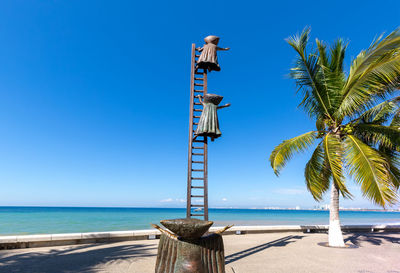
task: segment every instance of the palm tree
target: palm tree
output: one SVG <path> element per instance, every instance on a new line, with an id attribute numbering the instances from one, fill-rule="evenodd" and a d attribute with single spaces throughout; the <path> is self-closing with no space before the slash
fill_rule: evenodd
<path id="1" fill-rule="evenodd" d="M 352 198 L 345 181 L 346 175 L 360 185 L 363 195 L 382 208 L 397 203 L 397 192 L 400 182 L 400 118 L 393 117 L 398 109 L 398 100 L 392 99 L 397 87 L 396 83 L 400 76 L 400 28 L 384 38 L 380 36 L 368 49 L 363 51 L 352 61 L 350 70 L 347 75 L 344 70 L 344 59 L 347 46 L 342 39 L 338 39 L 329 47 L 322 41 L 316 40 L 316 47 L 314 51 L 307 52 L 310 29 L 306 28 L 301 34 L 287 39 L 298 55 L 289 77 L 294 79 L 302 98 L 300 106 L 316 123 L 316 129 L 291 139 L 284 141 L 273 150 L 270 156 L 271 166 L 277 176 L 290 158 L 296 153 L 304 151 L 318 141 L 310 159 L 305 167 L 306 186 L 316 201 L 321 201 L 324 193 L 331 189 L 329 233 L 329 246 L 345 247 L 339 221 L 339 193 L 345 198 Z M 387 123 L 393 118 L 392 124 Z"/>

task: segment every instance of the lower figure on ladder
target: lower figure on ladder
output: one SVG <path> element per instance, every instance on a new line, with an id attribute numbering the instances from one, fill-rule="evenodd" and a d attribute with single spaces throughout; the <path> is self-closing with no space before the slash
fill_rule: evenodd
<path id="1" fill-rule="evenodd" d="M 221 136 L 222 134 L 219 128 L 219 123 L 218 119 L 217 110 L 230 106 L 230 104 L 226 104 L 222 106 L 217 105 L 222 101 L 223 97 L 215 94 L 206 94 L 203 101 L 200 95 L 198 97 L 203 106 L 203 110 L 195 133 L 195 140 L 199 136 L 210 137 L 213 142 L 217 138 Z"/>

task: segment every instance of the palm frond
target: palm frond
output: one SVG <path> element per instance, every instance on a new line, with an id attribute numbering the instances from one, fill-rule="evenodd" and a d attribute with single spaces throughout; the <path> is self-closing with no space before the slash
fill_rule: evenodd
<path id="1" fill-rule="evenodd" d="M 343 71 L 343 67 L 345 55 L 345 53 L 347 46 L 342 39 L 337 39 L 332 47 L 330 51 L 331 58 L 330 65 L 330 70 L 333 72 L 337 72 L 342 73 Z"/>
<path id="2" fill-rule="evenodd" d="M 338 110 L 338 116 L 353 116 L 364 111 L 372 105 L 378 95 L 382 97 L 391 93 L 396 87 L 396 83 L 400 75 L 400 57 L 399 53 L 400 45 L 400 31 L 398 28 L 384 39 L 379 39 L 371 45 L 369 49 L 361 52 L 353 62 L 351 67 L 349 76 L 343 90 L 343 98 L 340 106 Z"/>
<path id="3" fill-rule="evenodd" d="M 346 156 L 347 166 L 350 175 L 357 183 L 361 185 L 361 189 L 364 196 L 365 196 L 375 203 L 381 206 L 391 205 L 396 202 L 397 196 L 394 190 L 393 183 L 391 180 L 388 169 L 389 166 L 387 161 L 381 155 L 378 151 L 370 147 L 354 136 L 349 135 L 345 138 Z"/>
<path id="4" fill-rule="evenodd" d="M 276 147 L 272 152 L 269 159 L 272 167 L 276 175 L 279 175 L 280 170 L 285 166 L 288 160 L 290 160 L 294 153 L 304 152 L 310 145 L 312 145 L 316 138 L 317 134 L 315 131 L 311 131 L 291 139 L 284 141 Z"/>
<path id="5" fill-rule="evenodd" d="M 341 39 L 338 39 L 330 49 L 330 56 L 327 55 L 327 46 L 321 41 L 317 40 L 317 45 L 319 53 L 319 63 L 321 67 L 321 82 L 323 82 L 325 86 L 326 99 L 329 113 L 335 113 L 341 101 L 342 89 L 345 83 L 345 75 L 343 72 L 343 63 L 345 55 L 346 46 Z"/>
<path id="6" fill-rule="evenodd" d="M 399 106 L 391 100 L 389 100 L 381 103 L 373 107 L 361 114 L 359 118 L 357 119 L 364 123 L 370 123 L 379 124 L 381 125 L 388 121 L 390 117 L 391 117 L 396 114 L 399 108 Z"/>
<path id="7" fill-rule="evenodd" d="M 392 120 L 390 124 L 390 126 L 395 127 L 399 129 L 400 129 L 400 112 L 399 112 L 397 113 L 396 113 Z"/>
<path id="8" fill-rule="evenodd" d="M 390 174 L 389 172 L 390 178 L 391 179 L 394 189 L 394 190 L 398 191 L 400 187 L 400 169 L 397 167 L 396 167 L 391 164 L 390 167 Z"/>
<path id="9" fill-rule="evenodd" d="M 384 158 L 385 158 L 389 165 L 389 175 L 394 188 L 398 190 L 400 186 L 400 153 L 390 149 L 388 149 L 382 146 L 379 146 L 379 151 Z"/>
<path id="10" fill-rule="evenodd" d="M 333 183 L 335 183 L 339 189 L 343 197 L 351 198 L 352 196 L 346 187 L 343 172 L 343 159 L 344 153 L 341 141 L 337 136 L 328 133 L 325 137 L 323 141 L 323 145 L 325 153 L 325 157 L 333 178 Z"/>
<path id="11" fill-rule="evenodd" d="M 329 59 L 327 51 L 327 46 L 324 42 L 317 39 L 316 40 L 316 44 L 318 49 L 319 57 L 319 61 L 321 66 L 329 67 Z"/>
<path id="12" fill-rule="evenodd" d="M 320 143 L 315 150 L 312 155 L 305 168 L 305 176 L 307 189 L 309 190 L 313 197 L 317 201 L 321 201 L 324 193 L 329 189 L 330 183 L 331 173 L 326 161 L 322 143 Z"/>
<path id="13" fill-rule="evenodd" d="M 329 108 L 329 99 L 326 90 L 324 80 L 321 73 L 321 68 L 319 64 L 319 58 L 317 54 L 307 54 L 306 50 L 309 37 L 310 29 L 306 28 L 300 35 L 293 36 L 285 40 L 296 50 L 299 55 L 295 62 L 295 66 L 291 70 L 290 77 L 295 80 L 297 86 L 302 93 L 303 99 L 299 106 L 303 108 L 311 117 L 327 117 L 331 119 Z"/>
<path id="14" fill-rule="evenodd" d="M 354 126 L 354 135 L 356 136 L 364 142 L 368 144 L 373 147 L 382 146 L 387 149 L 400 151 L 400 130 L 396 127 L 379 125 L 377 124 L 358 124 Z"/>
<path id="15" fill-rule="evenodd" d="M 309 35 L 311 31 L 311 28 L 309 27 L 305 27 L 300 35 L 295 35 L 288 38 L 286 40 L 297 52 L 300 55 L 304 54 L 306 52 L 307 44 L 309 40 Z"/>

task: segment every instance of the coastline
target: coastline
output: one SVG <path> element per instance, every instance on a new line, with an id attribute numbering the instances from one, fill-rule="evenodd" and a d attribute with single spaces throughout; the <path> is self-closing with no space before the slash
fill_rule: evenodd
<path id="1" fill-rule="evenodd" d="M 4 236 L 0 236 L 0 249 L 12 249 L 37 247 L 56 246 L 95 243 L 109 243 L 123 241 L 148 240 L 158 239 L 160 234 L 159 230 L 151 229 L 144 230 L 119 231 L 101 232 L 75 233 L 49 234 L 25 235 Z M 224 235 L 239 235 L 252 234 L 275 233 L 289 232 L 304 233 L 322 233 L 327 232 L 329 225 L 278 225 L 274 226 L 270 226 L 234 226 L 225 232 Z M 400 224 L 394 225 L 390 224 L 388 225 L 342 225 L 342 232 L 400 232 Z M 210 233 L 223 227 L 220 226 L 210 228 Z"/>
<path id="2" fill-rule="evenodd" d="M 134 230 L 143 230 L 151 228 L 149 223 L 157 223 L 163 219 L 185 218 L 185 208 L 134 208 L 62 207 L 0 207 L 0 236 L 13 235 L 57 234 L 76 233 L 104 232 Z M 329 220 L 329 211 L 319 210 L 287 210 L 265 209 L 209 209 L 209 218 L 214 222 L 214 226 L 228 225 L 233 224 L 237 226 L 265 226 L 308 225 L 327 225 Z M 395 224 L 400 223 L 400 212 L 376 211 L 341 211 L 341 224 L 346 225 L 364 225 Z"/>
<path id="3" fill-rule="evenodd" d="M 141 206 L 48 206 L 32 205 L 10 206 L 0 205 L 0 209 L 9 208 L 32 208 L 55 209 L 59 208 L 62 209 L 66 208 L 75 209 L 158 209 L 167 210 L 171 209 L 184 210 L 187 208 L 185 207 L 173 207 Z M 214 210 L 267 210 L 296 211 L 329 211 L 329 209 L 323 208 L 312 208 L 280 207 L 231 207 L 209 207 L 209 209 Z M 350 208 L 340 207 L 339 211 L 351 211 L 355 212 L 360 211 L 383 212 L 400 212 L 400 207 L 397 209 L 390 209 L 368 208 Z"/>

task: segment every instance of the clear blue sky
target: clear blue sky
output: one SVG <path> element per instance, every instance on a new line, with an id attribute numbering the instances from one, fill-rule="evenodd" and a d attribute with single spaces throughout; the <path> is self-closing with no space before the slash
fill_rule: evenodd
<path id="1" fill-rule="evenodd" d="M 283 40 L 307 26 L 312 26 L 312 36 L 329 42 L 341 36 L 350 42 L 347 58 L 347 67 L 352 57 L 368 46 L 377 34 L 394 30 L 399 25 L 400 7 L 398 0 L 376 1 L 165 1 L 14 0 L 0 2 L 0 205 L 99 206 L 184 206 L 186 188 L 190 51 L 191 42 L 202 44 L 203 37 L 212 34 L 221 36 L 220 46 L 232 48 L 219 54 L 222 71 L 209 75 L 209 91 L 223 95 L 233 106 L 220 111 L 220 123 L 223 136 L 209 146 L 210 206 L 259 207 L 271 206 L 292 207 L 297 205 L 311 207 L 317 204 L 305 190 L 303 171 L 308 155 L 298 157 L 290 163 L 279 178 L 275 177 L 268 161 L 271 150 L 283 140 L 312 129 L 314 124 L 297 108 L 298 100 L 293 82 L 286 77 L 296 53 Z M 350 188 L 357 198 L 341 203 L 347 207 L 372 207 L 369 201 L 362 199 L 356 185 L 350 181 Z"/>

